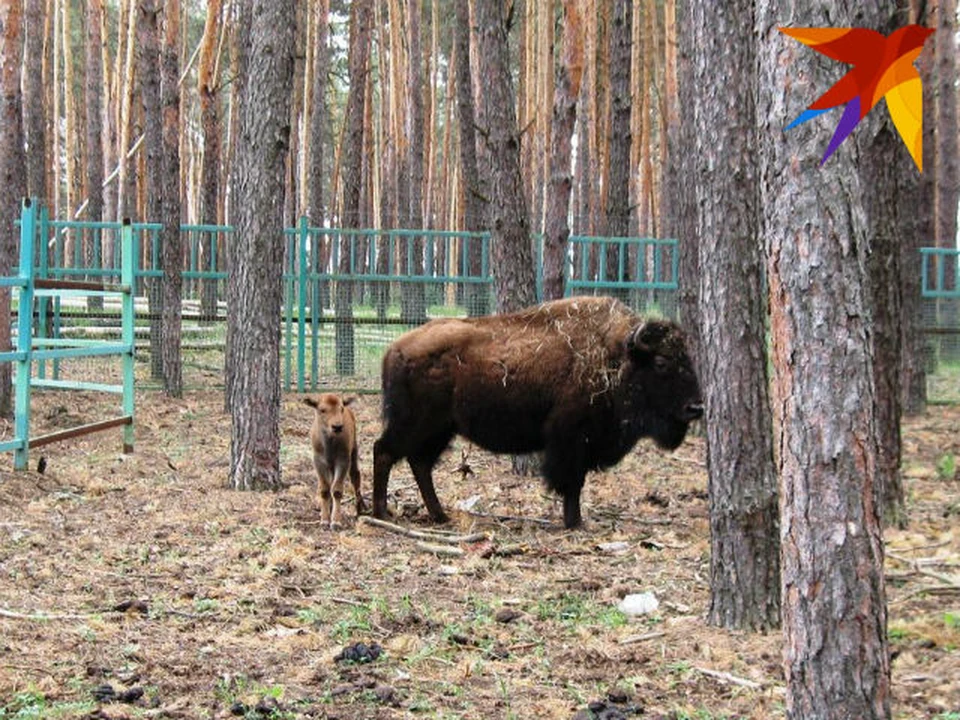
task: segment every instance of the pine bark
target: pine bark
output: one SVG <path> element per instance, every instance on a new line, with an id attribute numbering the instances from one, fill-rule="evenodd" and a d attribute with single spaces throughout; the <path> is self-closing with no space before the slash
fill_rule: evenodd
<path id="1" fill-rule="evenodd" d="M 476 23 L 478 30 L 478 56 L 479 76 L 482 80 L 479 124 L 481 137 L 486 148 L 484 170 L 490 191 L 486 212 L 491 238 L 491 251 L 497 307 L 498 312 L 505 313 L 531 305 L 535 302 L 535 280 L 531 248 L 530 225 L 520 171 L 520 136 L 517 127 L 514 95 L 511 85 L 506 18 L 499 0 L 476 0 Z"/>
<path id="2" fill-rule="evenodd" d="M 181 272 L 182 242 L 180 230 L 181 214 L 180 189 L 180 108 L 178 47 L 180 36 L 180 0 L 165 0 L 163 15 L 163 37 L 160 59 L 160 101 L 162 117 L 162 152 L 161 165 L 162 173 L 161 242 L 163 273 L 162 280 L 161 354 L 164 391 L 169 397 L 181 397 L 183 392 L 181 357 L 182 276 Z"/>
<path id="3" fill-rule="evenodd" d="M 549 176 L 545 204 L 544 250 L 543 257 L 543 300 L 562 298 L 564 294 L 566 275 L 565 268 L 570 230 L 568 219 L 572 186 L 572 139 L 577 117 L 576 109 L 583 75 L 584 51 L 580 0 L 564 0 L 562 47 L 554 90 L 550 145 Z"/>
<path id="4" fill-rule="evenodd" d="M 368 70 L 372 24 L 372 11 L 371 0 L 358 0 L 351 5 L 350 44 L 348 58 L 349 88 L 344 119 L 344 132 L 341 153 L 341 166 L 343 195 L 341 215 L 344 229 L 360 228 L 360 202 L 363 166 L 365 77 Z M 338 374 L 349 375 L 354 373 L 354 330 L 352 314 L 352 301 L 353 289 L 351 281 L 337 281 L 335 306 L 336 324 L 336 362 Z M 350 237 L 341 238 L 340 255 L 340 272 L 349 271 Z"/>
<path id="5" fill-rule="evenodd" d="M 139 21 L 137 25 L 138 64 L 140 71 L 140 84 L 143 113 L 145 162 L 146 220 L 151 223 L 161 221 L 163 216 L 163 123 L 160 100 L 160 6 L 157 0 L 139 0 Z M 150 352 L 151 374 L 154 379 L 162 380 L 163 370 L 161 327 L 160 317 L 162 313 L 162 284 L 159 278 L 153 277 L 146 280 L 149 312 L 151 316 L 150 325 Z"/>
<path id="6" fill-rule="evenodd" d="M 706 411 L 711 537 L 711 601 L 707 621 L 720 627 L 766 631 L 780 624 L 778 499 L 766 365 L 762 254 L 758 223 L 760 193 L 756 154 L 756 110 L 755 99 L 756 47 L 752 25 L 744 21 L 752 16 L 753 0 L 729 0 L 719 9 L 693 3 L 689 20 L 695 34 L 694 87 L 708 87 L 716 77 L 737 77 L 745 91 L 737 93 L 695 93 L 694 107 L 697 167 L 696 181 L 700 245 L 700 316 L 702 321 L 701 374 Z"/>
<path id="7" fill-rule="evenodd" d="M 408 203 L 405 227 L 411 230 L 424 228 L 423 203 L 424 161 L 424 107 L 422 73 L 421 26 L 421 0 L 407 0 L 408 55 L 406 86 L 408 109 L 406 116 L 407 162 Z M 420 324 L 426 321 L 425 295 L 423 283 L 416 282 L 402 284 L 402 319 L 409 324 Z M 405 275 L 420 275 L 424 273 L 424 242 L 422 236 L 406 237 L 402 243 Z M 407 243 L 412 243 L 412 252 L 407 252 Z"/>
<path id="8" fill-rule="evenodd" d="M 808 123 L 783 133 L 783 127 L 836 80 L 836 67 L 776 30 L 784 16 L 800 27 L 855 26 L 856 5 L 846 0 L 835 0 L 815 10 L 805 3 L 774 3 L 764 0 L 756 4 L 760 76 L 758 102 L 763 224 L 762 231 L 767 240 L 778 465 L 781 479 L 781 546 L 787 718 L 890 718 L 890 659 L 887 637 L 881 514 L 878 498 L 877 443 L 868 283 L 869 241 L 862 199 L 871 189 L 860 186 L 857 145 L 848 139 L 822 168 L 818 164 L 828 137 L 821 124 Z"/>
<path id="9" fill-rule="evenodd" d="M 23 44 L 22 10 L 20 2 L 0 2 L 0 124 L 3 128 L 0 138 L 0 181 L 4 190 L 4 200 L 0 205 L 0 277 L 8 277 L 18 261 L 19 232 L 13 225 L 19 214 L 19 201 L 27 192 L 26 162 L 23 146 L 21 79 Z M 0 288 L 0 352 L 11 348 L 11 292 L 9 288 Z M 0 417 L 10 417 L 13 411 L 11 385 L 12 363 L 0 363 Z"/>
<path id="10" fill-rule="evenodd" d="M 85 153 L 86 218 L 96 223 L 103 220 L 104 201 L 103 194 L 103 139 L 102 104 L 103 73 L 101 28 L 103 9 L 101 0 L 89 0 L 86 4 L 85 24 L 87 36 L 85 46 Z M 84 232 L 83 255 L 85 266 L 90 269 L 99 264 L 102 257 L 102 239 L 99 231 L 90 229 Z M 88 307 L 92 310 L 101 310 L 103 306 L 103 297 L 92 296 L 87 299 Z"/>
<path id="11" fill-rule="evenodd" d="M 606 234 L 610 237 L 624 237 L 629 235 L 630 228 L 631 108 L 630 78 L 631 70 L 632 0 L 613 0 L 609 38 L 609 74 L 610 80 L 608 113 L 608 182 L 606 212 Z M 606 279 L 614 280 L 619 277 L 620 252 L 616 245 L 611 244 L 606 247 Z M 628 273 L 627 258 L 622 258 Z"/>
<path id="12" fill-rule="evenodd" d="M 53 79 L 36 73 L 36 69 L 46 66 L 44 59 L 45 0 L 24 0 L 24 35 L 23 66 L 30 69 L 31 75 L 23 84 L 23 129 L 26 148 L 27 178 L 27 194 L 31 197 L 47 199 L 46 178 L 46 160 L 47 150 L 44 108 L 45 85 Z"/>
<path id="13" fill-rule="evenodd" d="M 203 138 L 203 149 L 200 190 L 200 215 L 202 224 L 215 225 L 219 223 L 220 169 L 220 137 L 221 133 L 219 91 L 219 78 L 215 77 L 216 47 L 220 31 L 222 0 L 208 0 L 198 71 L 201 134 Z M 205 280 L 201 292 L 201 314 L 210 317 L 216 316 L 218 280 Z M 210 234 L 204 238 L 201 251 L 205 262 L 205 270 L 218 271 L 217 267 L 207 263 L 212 256 L 214 237 Z"/>
<path id="14" fill-rule="evenodd" d="M 456 19 L 454 33 L 456 59 L 456 94 L 458 118 L 460 173 L 463 190 L 463 219 L 464 229 L 471 232 L 480 230 L 484 227 L 482 199 L 484 195 L 478 161 L 476 124 L 471 73 L 471 57 L 469 0 L 455 0 Z M 465 297 L 468 313 L 472 316 L 484 315 L 488 312 L 486 287 L 478 283 L 468 283 L 465 289 Z M 482 267 L 482 246 L 480 240 L 472 239 L 467 250 L 469 275 L 479 277 Z"/>
<path id="15" fill-rule="evenodd" d="M 241 95 L 236 175 L 238 200 L 236 211 L 236 239 L 230 278 L 232 302 L 228 323 L 232 323 L 232 359 L 234 366 L 230 407 L 232 414 L 230 485 L 237 490 L 278 489 L 281 481 L 279 419 L 280 403 L 280 317 L 282 302 L 284 169 L 290 141 L 290 107 L 293 78 L 295 7 L 293 0 L 253 0 L 250 15 L 249 43 L 244 64 L 249 77 L 258 81 L 245 83 Z"/>

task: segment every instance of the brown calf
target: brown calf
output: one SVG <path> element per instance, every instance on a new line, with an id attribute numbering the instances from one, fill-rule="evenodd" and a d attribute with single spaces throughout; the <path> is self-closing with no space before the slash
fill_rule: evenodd
<path id="1" fill-rule="evenodd" d="M 342 397 L 328 392 L 315 398 L 307 397 L 302 401 L 315 409 L 315 417 L 310 432 L 314 464 L 318 478 L 317 497 L 321 512 L 322 525 L 337 529 L 344 524 L 341 504 L 344 482 L 349 473 L 354 490 L 358 515 L 366 510 L 361 494 L 358 462 L 356 422 L 354 414 L 348 406 L 356 400 L 355 396 Z"/>

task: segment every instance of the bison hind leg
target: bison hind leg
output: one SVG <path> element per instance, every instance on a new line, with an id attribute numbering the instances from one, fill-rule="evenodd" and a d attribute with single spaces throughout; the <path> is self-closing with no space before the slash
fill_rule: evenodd
<path id="1" fill-rule="evenodd" d="M 447 522 L 448 518 L 436 494 L 432 473 L 433 468 L 441 455 L 448 446 L 453 436 L 453 432 L 446 432 L 436 435 L 420 445 L 416 452 L 408 455 L 408 461 L 419 489 L 423 501 L 433 521 L 437 523 Z"/>

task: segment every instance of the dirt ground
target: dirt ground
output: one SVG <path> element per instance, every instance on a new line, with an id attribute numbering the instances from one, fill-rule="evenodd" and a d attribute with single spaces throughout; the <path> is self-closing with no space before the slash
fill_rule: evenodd
<path id="1" fill-rule="evenodd" d="M 307 437 L 312 412 L 293 395 L 284 397 L 282 458 L 286 488 L 277 493 L 225 490 L 229 458 L 229 421 L 218 393 L 193 392 L 181 402 L 148 391 L 137 396 L 136 453 L 122 456 L 119 429 L 33 450 L 29 472 L 13 473 L 10 454 L 0 458 L 0 718 L 607 718 L 775 718 L 785 716 L 780 634 L 732 633 L 705 626 L 709 570 L 708 515 L 703 441 L 695 437 L 670 454 L 643 443 L 611 472 L 590 475 L 584 495 L 585 529 L 563 531 L 560 504 L 533 479 L 512 476 L 508 462 L 458 442 L 436 469 L 438 495 L 455 517 L 446 534 L 484 533 L 487 538 L 453 544 L 408 537 L 354 521 L 353 500 L 346 504 L 351 526 L 337 533 L 320 528 Z M 887 532 L 889 623 L 893 659 L 894 717 L 960 719 L 960 489 L 955 458 L 960 457 L 960 407 L 935 407 L 905 427 L 905 472 L 911 523 L 908 531 Z M 90 395 L 60 393 L 35 396 L 36 432 L 96 420 L 105 413 Z M 402 526 L 431 531 L 409 471 L 397 466 L 389 489 Z M 368 501 L 372 443 L 379 428 L 379 397 L 371 394 L 360 399 L 361 462 Z M 654 592 L 660 608 L 631 620 L 616 609 L 625 594 Z M 380 656 L 366 664 L 335 659 L 346 647 L 361 643 L 382 647 Z M 429 548 L 439 545 L 459 554 L 441 554 Z"/>

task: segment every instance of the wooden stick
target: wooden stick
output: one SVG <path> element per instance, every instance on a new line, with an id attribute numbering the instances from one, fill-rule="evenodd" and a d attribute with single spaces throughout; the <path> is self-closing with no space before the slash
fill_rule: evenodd
<path id="1" fill-rule="evenodd" d="M 486 533 L 476 533 L 468 535 L 455 535 L 451 536 L 425 531 L 412 530 L 395 524 L 365 515 L 358 517 L 359 521 L 409 538 L 454 544 L 476 542 L 488 539 Z"/>
<path id="2" fill-rule="evenodd" d="M 619 645 L 624 645 L 636 643 L 663 637 L 667 634 L 662 631 L 657 631 L 638 635 L 630 636 L 619 641 Z"/>
<path id="3" fill-rule="evenodd" d="M 108 613 L 112 611 L 105 611 L 101 613 L 75 614 L 54 614 L 32 613 L 20 613 L 0 608 L 0 617 L 12 619 L 36 621 L 65 620 L 88 619 L 96 615 Z"/>
<path id="4" fill-rule="evenodd" d="M 712 677 L 727 682 L 752 689 L 761 689 L 763 685 L 754 681 L 739 677 L 725 672 L 694 666 L 693 669 L 707 676 Z"/>
<path id="5" fill-rule="evenodd" d="M 444 545 L 434 545 L 424 542 L 417 542 L 416 547 L 421 550 L 444 556 L 462 556 L 465 554 L 463 550 L 459 548 L 451 547 Z"/>
<path id="6" fill-rule="evenodd" d="M 949 586 L 960 586 L 960 578 L 935 572 L 921 568 L 915 560 L 887 551 L 886 556 L 908 565 L 917 573 L 923 575 L 933 578 Z"/>

